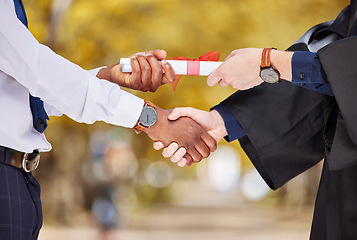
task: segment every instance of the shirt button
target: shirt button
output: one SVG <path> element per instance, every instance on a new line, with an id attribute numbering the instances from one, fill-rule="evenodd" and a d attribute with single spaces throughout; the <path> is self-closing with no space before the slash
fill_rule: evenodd
<path id="1" fill-rule="evenodd" d="M 301 81 L 302 80 L 305 78 L 305 75 L 302 71 L 299 76 Z"/>

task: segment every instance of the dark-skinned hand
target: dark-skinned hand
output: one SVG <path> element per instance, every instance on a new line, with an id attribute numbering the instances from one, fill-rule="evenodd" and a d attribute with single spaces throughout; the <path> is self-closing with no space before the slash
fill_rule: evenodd
<path id="1" fill-rule="evenodd" d="M 167 53 L 163 50 L 158 49 L 144 52 L 137 53 L 130 56 L 131 59 L 132 73 L 123 73 L 121 64 L 118 63 L 108 67 L 102 69 L 98 72 L 97 77 L 101 79 L 105 79 L 109 81 L 117 84 L 122 87 L 125 87 L 145 92 L 149 91 L 154 93 L 161 85 L 175 81 L 176 76 L 170 64 L 165 60 Z"/>

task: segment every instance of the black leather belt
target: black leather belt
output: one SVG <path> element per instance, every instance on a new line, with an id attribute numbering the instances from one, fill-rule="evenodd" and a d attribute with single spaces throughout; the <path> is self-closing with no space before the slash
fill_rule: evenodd
<path id="1" fill-rule="evenodd" d="M 38 150 L 35 150 L 31 153 L 26 153 L 24 154 L 16 151 L 12 149 L 6 147 L 0 146 L 0 162 L 20 168 L 22 168 L 24 171 L 29 172 L 34 171 L 38 167 L 40 159 L 40 154 Z"/>

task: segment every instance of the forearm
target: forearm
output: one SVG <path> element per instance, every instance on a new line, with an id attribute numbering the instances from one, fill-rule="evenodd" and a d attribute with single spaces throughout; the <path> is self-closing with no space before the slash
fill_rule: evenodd
<path id="1" fill-rule="evenodd" d="M 18 20 L 16 16 L 5 2 L 0 1 L 0 42 L 2 43 L 0 47 L 0 70 L 13 77 L 16 81 L 27 89 L 34 96 L 39 97 L 45 102 L 49 104 L 62 113 L 79 122 L 92 123 L 96 121 L 103 121 L 120 126 L 131 127 L 135 124 L 142 108 L 143 102 L 144 101 L 120 89 L 120 87 L 107 81 L 100 81 L 86 70 L 56 54 L 49 48 L 39 43 L 22 23 Z"/>

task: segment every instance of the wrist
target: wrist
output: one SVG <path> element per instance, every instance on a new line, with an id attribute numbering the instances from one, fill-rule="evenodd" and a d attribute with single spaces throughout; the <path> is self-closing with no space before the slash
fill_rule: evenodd
<path id="1" fill-rule="evenodd" d="M 224 121 L 222 117 L 219 113 L 218 111 L 214 110 L 213 109 L 210 113 L 213 119 L 213 127 L 212 131 L 214 131 L 214 137 L 217 142 L 227 135 L 228 134 L 226 129 Z"/>
<path id="2" fill-rule="evenodd" d="M 292 57 L 294 52 L 286 51 L 274 50 L 272 51 L 271 52 L 271 62 L 274 67 L 279 71 L 281 79 L 292 82 L 291 81 L 292 77 L 292 70 L 291 65 Z"/>

